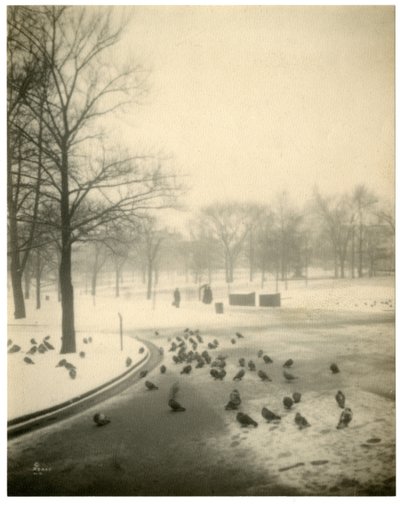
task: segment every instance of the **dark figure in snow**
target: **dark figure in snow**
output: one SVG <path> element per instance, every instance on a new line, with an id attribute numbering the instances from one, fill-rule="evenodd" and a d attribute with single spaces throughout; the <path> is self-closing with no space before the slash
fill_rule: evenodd
<path id="1" fill-rule="evenodd" d="M 204 288 L 203 294 L 203 298 L 202 300 L 204 304 L 211 304 L 213 299 L 212 292 L 212 291 L 209 285 L 206 285 Z"/>
<path id="2" fill-rule="evenodd" d="M 173 294 L 174 298 L 173 305 L 177 308 L 179 308 L 180 304 L 181 297 L 180 292 L 178 288 L 176 288 Z"/>

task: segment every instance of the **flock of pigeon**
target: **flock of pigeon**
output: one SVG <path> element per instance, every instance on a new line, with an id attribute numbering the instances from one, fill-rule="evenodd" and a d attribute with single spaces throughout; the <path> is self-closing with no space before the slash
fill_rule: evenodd
<path id="1" fill-rule="evenodd" d="M 224 380 L 227 375 L 226 368 L 227 356 L 220 354 L 213 357 L 209 351 L 215 351 L 219 346 L 218 338 L 206 343 L 198 330 L 193 331 L 186 327 L 182 335 L 167 339 L 170 345 L 168 352 L 172 354 L 172 360 L 175 366 L 181 366 L 180 375 L 188 375 L 198 368 L 210 367 L 209 373 L 214 380 Z M 247 414 L 238 410 L 242 401 L 238 389 L 233 389 L 225 406 L 226 410 L 237 411 L 236 419 L 239 424 L 244 427 L 252 426 L 257 427 L 258 423 Z M 267 382 L 273 381 L 263 369 L 257 370 L 256 362 L 251 359 L 246 362 L 245 358 L 239 358 L 238 363 L 239 369 L 230 380 L 238 382 L 243 379 L 247 371 L 255 372 L 262 382 Z M 352 419 L 352 410 L 345 406 L 345 397 L 342 391 L 338 391 L 335 398 L 338 405 L 342 409 L 337 428 L 341 429 L 347 427 Z M 183 412 L 187 410 L 176 398 L 180 386 L 176 382 L 172 387 L 168 397 L 168 406 L 174 412 Z M 294 404 L 301 403 L 301 393 L 295 391 L 291 397 L 285 396 L 282 401 L 284 408 L 289 411 Z M 261 416 L 269 423 L 279 423 L 282 417 L 263 406 Z M 298 378 L 289 371 L 294 363 L 293 359 L 288 359 L 283 365 L 283 377 L 290 383 Z M 300 430 L 309 427 L 310 423 L 298 411 L 293 419 Z M 111 421 L 105 414 L 96 414 L 93 419 L 98 426 L 103 426 Z M 260 349 L 257 353 L 257 358 L 262 359 L 265 366 L 274 363 L 272 359 Z M 157 385 L 147 379 L 144 384 L 149 391 L 154 391 L 159 389 Z M 338 365 L 333 362 L 329 367 L 333 375 L 340 372 Z M 144 378 L 147 374 L 148 370 L 142 370 L 139 374 L 139 378 Z M 161 365 L 160 373 L 165 374 L 167 370 L 166 365 Z M 238 340 L 245 337 L 237 331 L 236 336 Z M 164 354 L 164 348 L 159 348 L 160 354 Z M 236 339 L 231 339 L 232 345 L 236 344 Z M 201 353 L 198 347 L 206 347 Z"/>

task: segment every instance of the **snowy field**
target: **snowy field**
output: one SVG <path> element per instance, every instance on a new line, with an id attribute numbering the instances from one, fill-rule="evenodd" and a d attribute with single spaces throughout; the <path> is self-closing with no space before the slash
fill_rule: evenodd
<path id="1" fill-rule="evenodd" d="M 140 401 L 147 402 L 145 408 L 154 409 L 154 419 L 165 419 L 156 398 L 164 405 L 171 384 L 178 379 L 180 385 L 179 400 L 188 408 L 183 419 L 185 430 L 192 429 L 191 448 L 200 451 L 206 446 L 209 460 L 235 473 L 238 460 L 248 470 L 265 476 L 265 481 L 250 485 L 245 494 L 254 495 L 269 494 L 271 484 L 291 488 L 304 495 L 368 495 L 370 490 L 393 486 L 395 471 L 394 285 L 392 277 L 355 280 L 324 280 L 290 285 L 288 291 L 282 290 L 282 308 L 229 307 L 222 286 L 213 300 L 224 302 L 224 314 L 216 314 L 213 305 L 205 306 L 196 299 L 194 290 L 182 291 L 182 306 L 178 309 L 171 307 L 172 289 L 158 294 L 155 301 L 142 301 L 132 288 L 126 287 L 119 299 L 100 295 L 94 300 L 82 292 L 78 294 L 75 308 L 79 342 L 90 333 L 94 343 L 78 347 L 88 353 L 84 360 L 75 355 L 71 360 L 77 361 L 78 375 L 74 381 L 55 366 L 60 357 L 56 351 L 42 355 L 37 367 L 25 365 L 22 352 L 9 357 L 9 418 L 20 409 L 21 397 L 30 397 L 29 409 L 36 408 L 55 399 L 50 393 L 52 381 L 63 380 L 53 391 L 61 390 L 65 398 L 76 395 L 72 388 L 79 382 L 89 388 L 89 379 L 103 377 L 97 370 L 119 373 L 124 372 L 126 356 L 138 357 L 138 342 L 133 337 L 147 338 L 166 351 L 164 361 L 168 371 L 162 382 L 157 369 L 148 375 L 161 389 L 145 396 L 141 382 L 134 387 Z M 175 365 L 168 350 L 172 339 L 186 328 L 199 329 L 205 341 L 199 352 L 207 348 L 207 343 L 217 338 L 221 345 L 210 354 L 227 356 L 226 380 L 213 381 L 206 367 L 184 377 L 179 373 L 183 365 Z M 30 339 L 51 334 L 51 342 L 57 343 L 56 323 L 60 316 L 59 304 L 51 298 L 43 308 L 25 321 L 14 322 L 9 318 L 9 337 L 20 343 L 24 351 L 30 346 Z M 223 409 L 233 388 L 237 388 L 242 398 L 241 410 L 257 421 L 258 427 L 241 428 L 236 419 L 236 412 Z M 262 382 L 255 373 L 248 370 L 242 382 L 231 381 L 239 369 L 238 358 L 243 357 L 254 360 L 257 368 L 266 371 L 273 382 Z M 346 429 L 336 430 L 341 412 L 334 395 L 340 389 L 346 394 L 346 405 L 352 409 L 353 419 Z M 211 409 L 206 421 L 224 428 L 202 432 L 199 428 L 202 417 L 197 408 Z M 295 391 L 301 392 L 303 398 L 289 410 L 284 408 L 281 400 Z M 119 350 L 118 311 L 123 315 L 126 349 L 122 354 Z M 120 451 L 121 465 L 134 465 L 128 439 Z M 278 424 L 267 423 L 260 414 L 264 406 L 282 416 Z M 282 375 L 282 364 L 289 358 L 295 360 L 291 370 L 296 379 L 288 382 Z M 312 425 L 300 431 L 293 420 L 297 411 Z M 272 357 L 273 363 L 266 365 L 257 355 L 258 349 Z M 114 413 L 119 399 L 110 399 L 103 407 Z M 333 362 L 338 364 L 341 373 L 332 374 L 328 366 Z M 121 486 L 128 485 L 127 476 L 120 475 Z M 239 340 L 234 335 L 239 329 L 246 337 Z M 237 292 L 251 291 L 243 284 Z M 200 472 L 208 473 L 205 466 Z"/>

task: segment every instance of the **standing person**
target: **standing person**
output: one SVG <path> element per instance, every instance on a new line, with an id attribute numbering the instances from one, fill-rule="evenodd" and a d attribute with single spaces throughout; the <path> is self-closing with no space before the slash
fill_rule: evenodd
<path id="1" fill-rule="evenodd" d="M 179 308 L 180 304 L 181 297 L 180 292 L 178 288 L 176 288 L 173 294 L 174 298 L 174 300 L 173 305 L 177 308 Z"/>

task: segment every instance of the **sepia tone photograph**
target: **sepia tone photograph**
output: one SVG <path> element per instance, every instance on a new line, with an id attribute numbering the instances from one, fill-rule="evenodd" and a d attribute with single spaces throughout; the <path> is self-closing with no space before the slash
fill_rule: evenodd
<path id="1" fill-rule="evenodd" d="M 8 5 L 5 9 L 7 52 L 7 290 L 7 497 L 375 497 L 396 495 L 395 255 L 395 6 L 145 5 Z"/>

